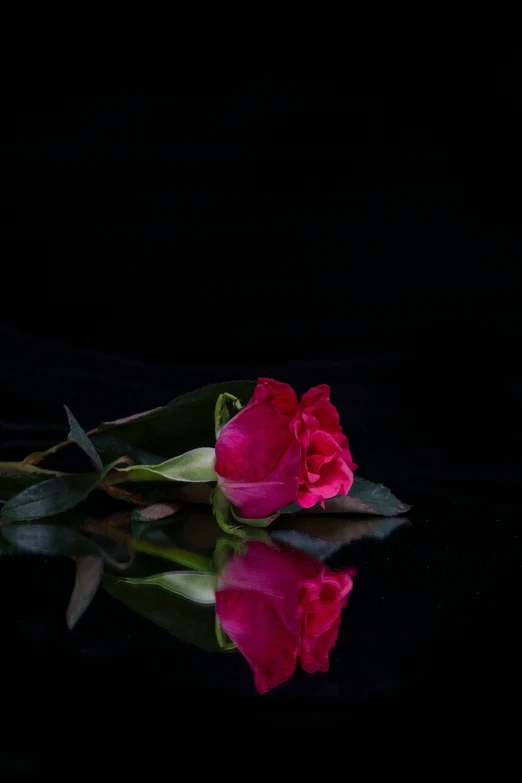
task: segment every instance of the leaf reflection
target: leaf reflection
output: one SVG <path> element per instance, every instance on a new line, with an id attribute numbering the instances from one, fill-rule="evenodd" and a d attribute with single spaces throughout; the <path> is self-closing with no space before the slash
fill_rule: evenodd
<path id="1" fill-rule="evenodd" d="M 282 541 L 313 556 L 322 561 L 330 557 L 341 548 L 355 541 L 365 538 L 377 540 L 382 540 L 398 528 L 411 523 L 404 517 L 382 517 L 323 515 L 304 515 L 290 521 L 280 520 L 271 532 L 273 538 L 277 541 Z"/>

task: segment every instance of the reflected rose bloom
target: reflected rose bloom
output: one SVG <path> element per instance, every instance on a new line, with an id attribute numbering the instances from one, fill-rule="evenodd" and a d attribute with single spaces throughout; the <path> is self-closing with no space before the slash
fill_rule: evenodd
<path id="1" fill-rule="evenodd" d="M 219 484 L 224 493 L 239 510 L 242 517 L 253 519 L 263 518 L 293 502 L 308 508 L 337 495 L 346 495 L 353 482 L 353 470 L 357 467 L 352 461 L 347 438 L 342 432 L 338 412 L 329 399 L 330 387 L 326 385 L 315 387 L 304 394 L 299 404 L 294 390 L 287 384 L 270 379 L 259 378 L 252 400 L 222 428 L 216 443 L 216 470 Z"/>
<path id="2" fill-rule="evenodd" d="M 259 693 L 264 693 L 287 680 L 294 674 L 298 657 L 305 672 L 327 671 L 329 666 L 328 656 L 337 639 L 341 611 L 346 605 L 356 571 L 348 567 L 336 572 L 314 558 L 280 543 L 278 551 L 260 542 L 249 542 L 246 554 L 233 556 L 221 571 L 216 596 L 216 612 L 221 625 L 254 670 L 255 686 Z"/>

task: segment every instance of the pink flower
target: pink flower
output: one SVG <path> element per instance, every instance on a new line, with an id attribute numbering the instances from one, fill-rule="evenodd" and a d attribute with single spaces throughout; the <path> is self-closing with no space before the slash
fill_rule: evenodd
<path id="1" fill-rule="evenodd" d="M 290 423 L 297 410 L 297 400 L 295 392 L 286 384 L 267 379 L 259 379 L 252 398 L 245 407 L 224 426 L 217 439 L 215 468 L 220 486 L 225 494 L 239 510 L 242 516 L 250 519 L 263 518 L 295 500 L 299 483 L 300 467 L 300 446 Z"/>
<path id="2" fill-rule="evenodd" d="M 327 566 L 303 553 L 282 544 L 275 550 L 260 542 L 249 542 L 246 555 L 234 555 L 221 572 L 216 595 L 216 611 L 220 623 L 253 669 L 256 689 L 261 694 L 289 679 L 294 673 L 298 656 L 305 672 L 327 671 L 329 666 L 328 656 L 337 639 L 341 611 L 346 605 L 356 571 L 349 568 L 334 572 Z"/>
<path id="3" fill-rule="evenodd" d="M 339 495 L 347 495 L 353 482 L 353 472 L 357 467 L 352 459 L 347 438 L 342 432 L 338 413 L 335 407 L 330 401 L 330 386 L 323 384 L 311 389 L 303 395 L 293 422 L 294 430 L 301 447 L 300 484 L 297 495 L 297 503 L 303 507 L 310 508 L 318 502 L 324 507 L 324 500 Z"/>
<path id="4" fill-rule="evenodd" d="M 346 436 L 342 432 L 337 411 L 329 400 L 330 387 L 326 385 L 314 387 L 304 395 L 299 406 L 294 390 L 287 384 L 260 377 L 252 398 L 244 408 L 224 426 L 217 439 L 215 468 L 222 491 L 239 510 L 242 516 L 250 519 L 263 518 L 293 502 L 307 508 L 334 496 L 347 494 L 353 482 L 353 470 L 357 467 L 352 460 Z"/>

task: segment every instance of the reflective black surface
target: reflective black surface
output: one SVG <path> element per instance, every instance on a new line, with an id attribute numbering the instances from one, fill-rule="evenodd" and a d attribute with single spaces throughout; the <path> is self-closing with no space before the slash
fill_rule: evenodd
<path id="1" fill-rule="evenodd" d="M 505 513 L 496 517 L 472 505 L 419 500 L 407 523 L 382 540 L 360 540 L 343 547 L 326 561 L 334 568 L 349 565 L 358 569 L 348 606 L 343 612 L 339 638 L 330 656 L 330 673 L 306 675 L 298 671 L 293 679 L 260 698 L 254 691 L 252 673 L 239 654 L 208 653 L 179 641 L 126 608 L 101 590 L 73 632 L 66 630 L 64 616 L 74 577 L 73 562 L 24 556 L 2 558 L 0 573 L 2 584 L 3 666 L 14 675 L 3 691 L 3 707 L 10 710 L 48 700 L 66 705 L 72 688 L 78 699 L 87 698 L 92 689 L 112 689 L 113 683 L 136 699 L 149 699 L 160 681 L 162 694 L 174 693 L 177 700 L 204 700 L 211 707 L 230 699 L 275 701 L 289 699 L 343 700 L 346 707 L 377 705 L 384 701 L 413 698 L 421 703 L 446 698 L 461 706 L 471 700 L 521 697 L 516 623 L 518 598 L 517 578 L 520 571 L 520 540 L 515 517 Z"/>
<path id="2" fill-rule="evenodd" d="M 370 710 L 411 699 L 427 714 L 435 702 L 464 707 L 489 700 L 511 700 L 521 697 L 517 600 L 521 561 L 518 502 L 509 444 L 469 400 L 460 383 L 446 375 L 451 357 L 436 371 L 417 361 L 416 379 L 423 371 L 441 392 L 439 409 L 429 409 L 412 393 L 409 381 L 376 381 L 389 360 L 385 357 L 368 366 L 354 361 L 287 364 L 285 378 L 298 387 L 316 379 L 332 384 L 332 394 L 364 476 L 386 482 L 405 501 L 413 504 L 408 521 L 381 540 L 361 539 L 343 547 L 326 559 L 330 567 L 354 566 L 358 571 L 327 674 L 306 675 L 299 671 L 290 681 L 261 697 L 256 694 L 249 665 L 238 655 L 211 654 L 180 642 L 101 591 L 72 633 L 65 626 L 64 615 L 74 578 L 73 562 L 33 557 L 3 557 L 0 566 L 4 671 L 11 672 L 2 692 L 2 706 L 10 711 L 48 703 L 65 707 L 73 690 L 76 699 L 87 699 L 93 690 L 110 691 L 117 681 L 121 699 L 156 701 L 172 693 L 181 704 L 204 703 L 212 712 L 224 703 L 264 713 L 271 705 L 301 703 L 313 721 L 318 709 Z M 18 458 L 64 436 L 66 428 L 59 406 L 63 398 L 86 425 L 164 402 L 185 388 L 238 373 L 239 367 L 185 366 L 183 388 L 168 380 L 179 375 L 179 366 L 138 364 L 109 358 L 92 351 L 4 330 L 4 367 L 10 369 L 2 386 L 2 458 Z M 34 399 L 30 382 L 56 361 L 60 363 L 46 372 L 46 383 Z M 281 365 L 260 362 L 259 373 L 281 376 Z M 81 366 L 90 367 L 88 388 L 83 381 Z M 494 416 L 502 422 L 506 407 Z M 400 374 L 400 354 L 394 366 Z"/>

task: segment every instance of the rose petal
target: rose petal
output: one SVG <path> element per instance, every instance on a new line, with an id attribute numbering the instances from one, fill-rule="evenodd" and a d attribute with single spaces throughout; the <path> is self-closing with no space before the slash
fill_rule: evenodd
<path id="1" fill-rule="evenodd" d="M 337 639 L 340 625 L 340 617 L 337 617 L 328 630 L 320 636 L 306 638 L 302 644 L 299 653 L 302 669 L 308 673 L 313 673 L 317 671 L 326 672 L 329 668 L 329 654 Z"/>
<path id="2" fill-rule="evenodd" d="M 231 586 L 264 592 L 283 601 L 289 601 L 289 616 L 296 618 L 297 596 L 298 589 L 302 586 L 318 584 L 322 585 L 323 564 L 300 550 L 295 550 L 279 541 L 277 550 L 261 542 L 250 541 L 245 555 L 232 557 L 221 572 L 218 588 Z"/>
<path id="3" fill-rule="evenodd" d="M 342 432 L 340 433 L 334 434 L 334 438 L 341 448 L 342 450 L 343 459 L 346 461 L 351 470 L 356 470 L 359 466 L 353 461 L 349 447 L 348 440 L 346 436 Z"/>
<path id="4" fill-rule="evenodd" d="M 333 456 L 337 454 L 341 454 L 341 447 L 332 435 L 322 430 L 317 430 L 316 432 L 312 433 L 310 437 L 309 454 L 315 454 L 327 456 Z"/>
<path id="5" fill-rule="evenodd" d="M 297 503 L 306 509 L 312 507 L 319 501 L 323 501 L 340 494 L 346 496 L 353 482 L 353 474 L 349 467 L 339 454 L 334 460 L 325 464 L 321 471 L 319 480 L 312 484 L 305 481 L 298 489 L 297 499 Z"/>
<path id="6" fill-rule="evenodd" d="M 216 608 L 218 619 L 226 632 L 246 658 L 255 673 L 256 690 L 262 693 L 287 680 L 294 672 L 298 653 L 305 671 L 326 671 L 328 667 L 328 655 L 337 637 L 340 611 L 346 604 L 355 572 L 352 568 L 336 572 L 302 552 L 281 544 L 277 551 L 261 543 L 252 541 L 244 555 L 234 555 L 221 571 L 216 598 Z"/>
<path id="7" fill-rule="evenodd" d="M 320 385 L 312 388 L 302 395 L 300 406 L 304 409 L 310 406 L 314 406 L 321 400 L 329 400 L 331 390 L 329 385 L 325 384 Z"/>
<path id="8" fill-rule="evenodd" d="M 230 588 L 216 592 L 216 610 L 219 621 L 227 634 L 247 660 L 254 672 L 254 681 L 258 693 L 264 693 L 289 679 L 295 671 L 299 641 L 298 630 L 288 630 L 279 614 L 277 603 L 262 593 L 236 588 Z"/>
<path id="9" fill-rule="evenodd" d="M 328 399 L 320 399 L 315 406 L 314 414 L 319 423 L 320 428 L 332 433 L 341 432 L 340 419 L 337 409 Z"/>
<path id="10" fill-rule="evenodd" d="M 261 542 L 250 541 L 245 555 L 234 555 L 221 571 L 216 598 L 216 612 L 222 626 L 244 655 L 255 672 L 255 684 L 259 692 L 264 692 L 289 678 L 295 670 L 300 641 L 301 627 L 298 603 L 298 594 L 301 588 L 308 589 L 321 588 L 324 565 L 304 553 L 282 544 L 275 550 Z"/>
<path id="11" fill-rule="evenodd" d="M 256 383 L 268 386 L 277 405 L 280 413 L 291 418 L 295 415 L 298 406 L 296 393 L 291 386 L 285 383 L 277 381 L 273 379 L 259 378 Z"/>
<path id="12" fill-rule="evenodd" d="M 253 399 L 234 417 L 222 429 L 216 443 L 216 472 L 220 477 L 254 482 L 261 481 L 272 472 L 282 454 L 287 450 L 294 440 L 294 435 L 290 430 L 288 418 L 280 413 L 268 385 L 256 386 Z"/>

